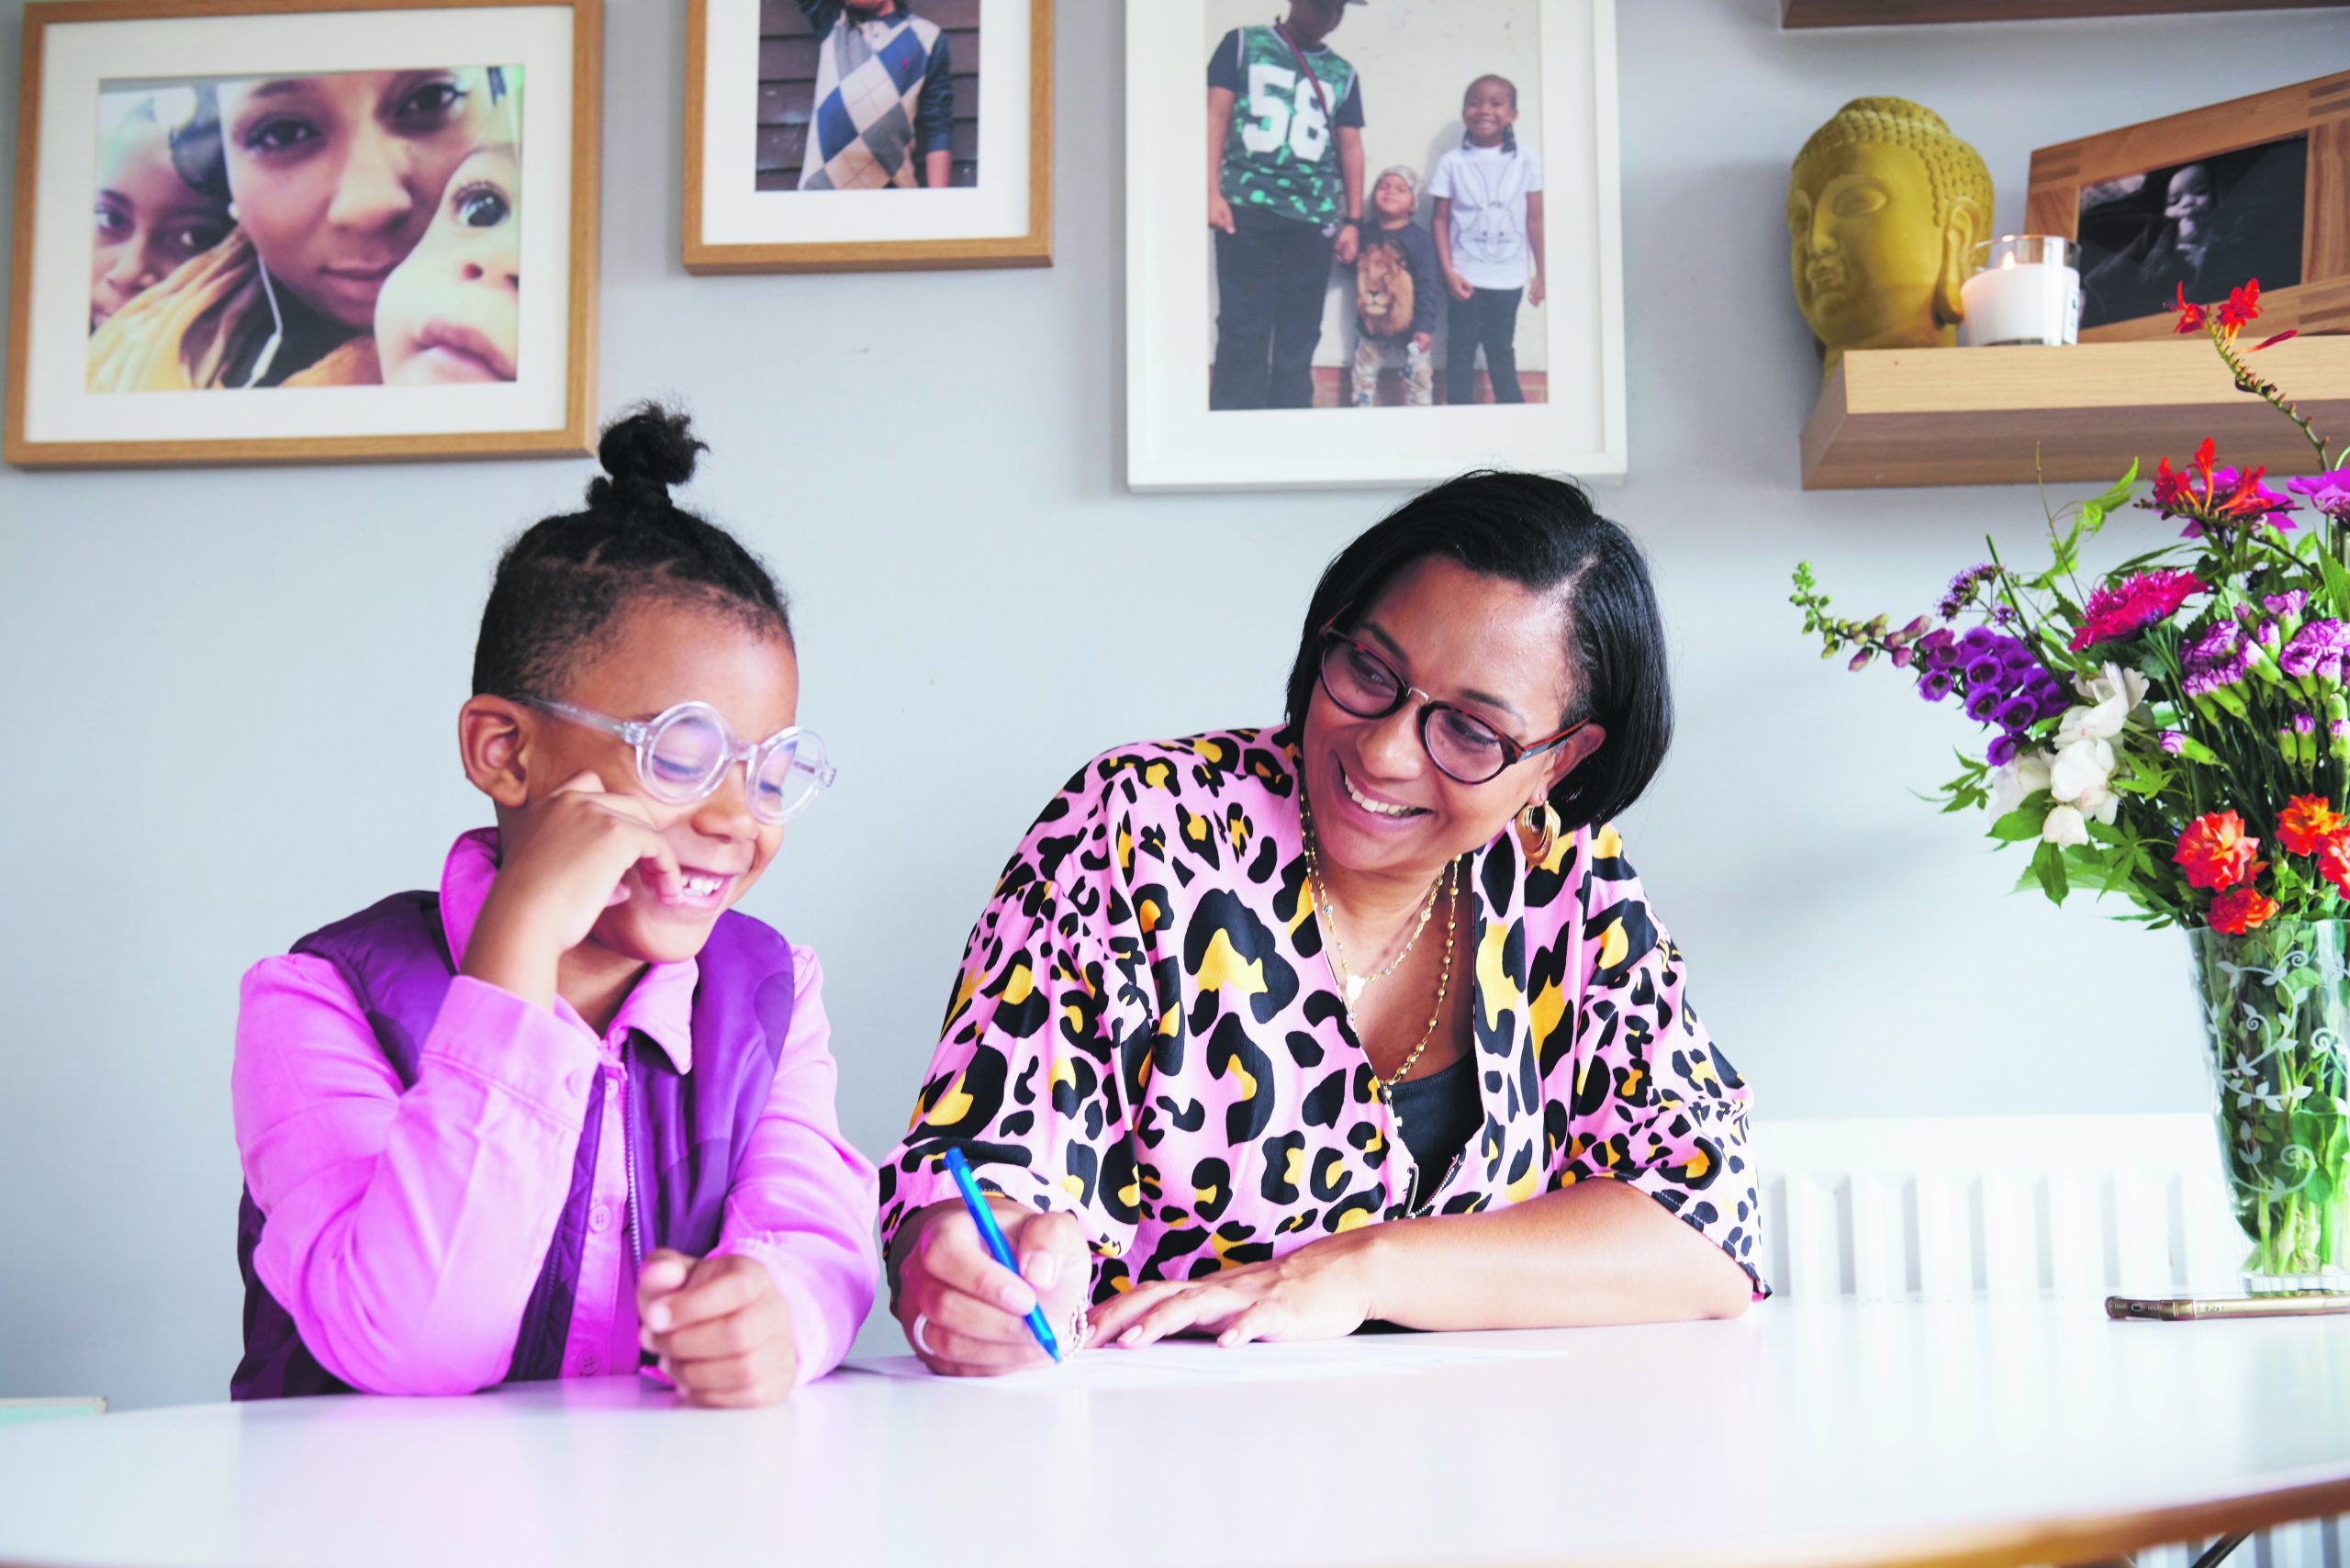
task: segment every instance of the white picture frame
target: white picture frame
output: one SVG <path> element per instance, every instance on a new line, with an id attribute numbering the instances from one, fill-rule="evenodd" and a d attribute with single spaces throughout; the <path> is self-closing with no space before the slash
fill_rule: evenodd
<path id="1" fill-rule="evenodd" d="M 1210 410 L 1214 266 L 1203 209 L 1206 61 L 1233 6 L 1225 0 L 1152 0 L 1126 8 L 1126 484 L 1135 490 L 1422 486 L 1481 465 L 1567 474 L 1587 481 L 1620 482 L 1627 474 L 1621 223 L 1614 0 L 1516 0 L 1537 13 L 1540 116 L 1529 129 L 1545 167 L 1549 274 L 1539 334 L 1547 400 L 1515 406 Z M 1431 170 L 1447 135 L 1430 112 L 1381 139 L 1379 70 L 1409 69 L 1437 34 L 1410 26 L 1417 7 L 1437 5 L 1459 17 L 1458 0 L 1378 0 L 1352 8 L 1329 43 L 1360 67 L 1368 185 L 1395 149 Z M 1317 367 L 1326 376 L 1334 322 L 1344 338 L 1352 305 L 1337 299 L 1346 269 L 1335 268 Z"/>

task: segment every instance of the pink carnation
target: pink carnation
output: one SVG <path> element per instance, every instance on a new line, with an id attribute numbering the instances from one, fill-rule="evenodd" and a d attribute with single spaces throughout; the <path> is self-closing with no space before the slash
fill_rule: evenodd
<path id="1" fill-rule="evenodd" d="M 2208 590 L 2205 584 L 2185 570 L 2160 570 L 2142 573 L 2117 587 L 2101 585 L 2084 606 L 2082 623 L 2068 645 L 2075 652 L 2099 643 L 2129 637 L 2174 613 L 2188 596 Z"/>

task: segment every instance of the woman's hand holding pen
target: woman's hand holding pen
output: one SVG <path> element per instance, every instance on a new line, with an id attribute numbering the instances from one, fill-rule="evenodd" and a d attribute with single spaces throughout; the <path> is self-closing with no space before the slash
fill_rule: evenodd
<path id="1" fill-rule="evenodd" d="M 639 1276 L 637 1293 L 641 1347 L 659 1357 L 659 1369 L 691 1404 L 736 1407 L 773 1404 L 784 1398 L 797 1383 L 799 1364 L 789 1310 L 766 1267 L 752 1258 L 729 1254 L 695 1258 L 665 1249 L 648 1257 Z"/>
<path id="2" fill-rule="evenodd" d="M 1091 1273 L 1083 1235 L 1075 1219 L 1064 1214 L 1041 1214 L 1006 1203 L 990 1207 L 1021 1265 L 1018 1275 L 994 1262 L 962 1203 L 952 1199 L 925 1210 L 912 1238 L 903 1244 L 893 1309 L 917 1354 L 934 1373 L 985 1377 L 1051 1363 L 1025 1320 L 1028 1312 L 1038 1305 L 1062 1342 L 1064 1357 L 1076 1351 L 1069 1327 L 1089 1294 Z"/>
<path id="3" fill-rule="evenodd" d="M 586 938 L 604 910 L 630 897 L 628 879 L 632 872 L 655 897 L 673 895 L 681 882 L 677 860 L 641 801 L 608 791 L 599 775 L 586 770 L 541 800 L 510 813 L 501 837 L 499 871 L 467 944 L 461 972 L 501 988 L 541 1007 L 552 1007 L 559 959 Z"/>

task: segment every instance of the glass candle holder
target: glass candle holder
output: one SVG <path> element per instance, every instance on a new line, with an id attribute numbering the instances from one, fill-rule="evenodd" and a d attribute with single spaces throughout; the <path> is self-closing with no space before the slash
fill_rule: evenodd
<path id="1" fill-rule="evenodd" d="M 2082 302 L 2077 249 L 2072 241 L 2052 235 L 2003 236 L 1975 246 L 1975 272 L 1962 284 L 1965 346 L 2062 345 L 2076 343 Z"/>

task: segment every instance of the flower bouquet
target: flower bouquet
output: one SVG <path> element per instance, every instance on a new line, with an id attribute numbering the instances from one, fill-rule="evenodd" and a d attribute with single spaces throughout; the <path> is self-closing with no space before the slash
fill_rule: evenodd
<path id="1" fill-rule="evenodd" d="M 2256 1285 L 2342 1282 L 2350 1266 L 2350 471 L 2281 389 L 2252 371 L 2246 357 L 2292 333 L 2242 350 L 2237 335 L 2259 315 L 2256 279 L 2210 308 L 2177 298 L 2178 331 L 2206 335 L 2239 387 L 2296 422 L 2316 454 L 2316 474 L 2270 487 L 2264 469 L 2223 466 L 2210 440 L 2178 470 L 2165 457 L 2143 498 L 2136 465 L 2107 493 L 2049 513 L 2050 560 L 2033 572 L 1991 558 L 1959 573 L 1934 610 L 1901 625 L 1837 617 L 1806 564 L 1796 568 L 1793 599 L 1824 651 L 1856 671 L 1880 662 L 1908 672 L 1926 701 L 1956 700 L 1991 738 L 1939 792 L 1946 812 L 1987 809 L 1993 840 L 2032 846 L 2025 878 L 2059 903 L 2076 890 L 2121 898 L 2135 921 L 2188 927 L 2220 1097 L 2221 1131 L 2237 1215 L 2254 1246 L 2244 1268 Z M 2127 509 L 2184 525 L 2177 540 L 2083 580 L 2082 544 Z"/>

